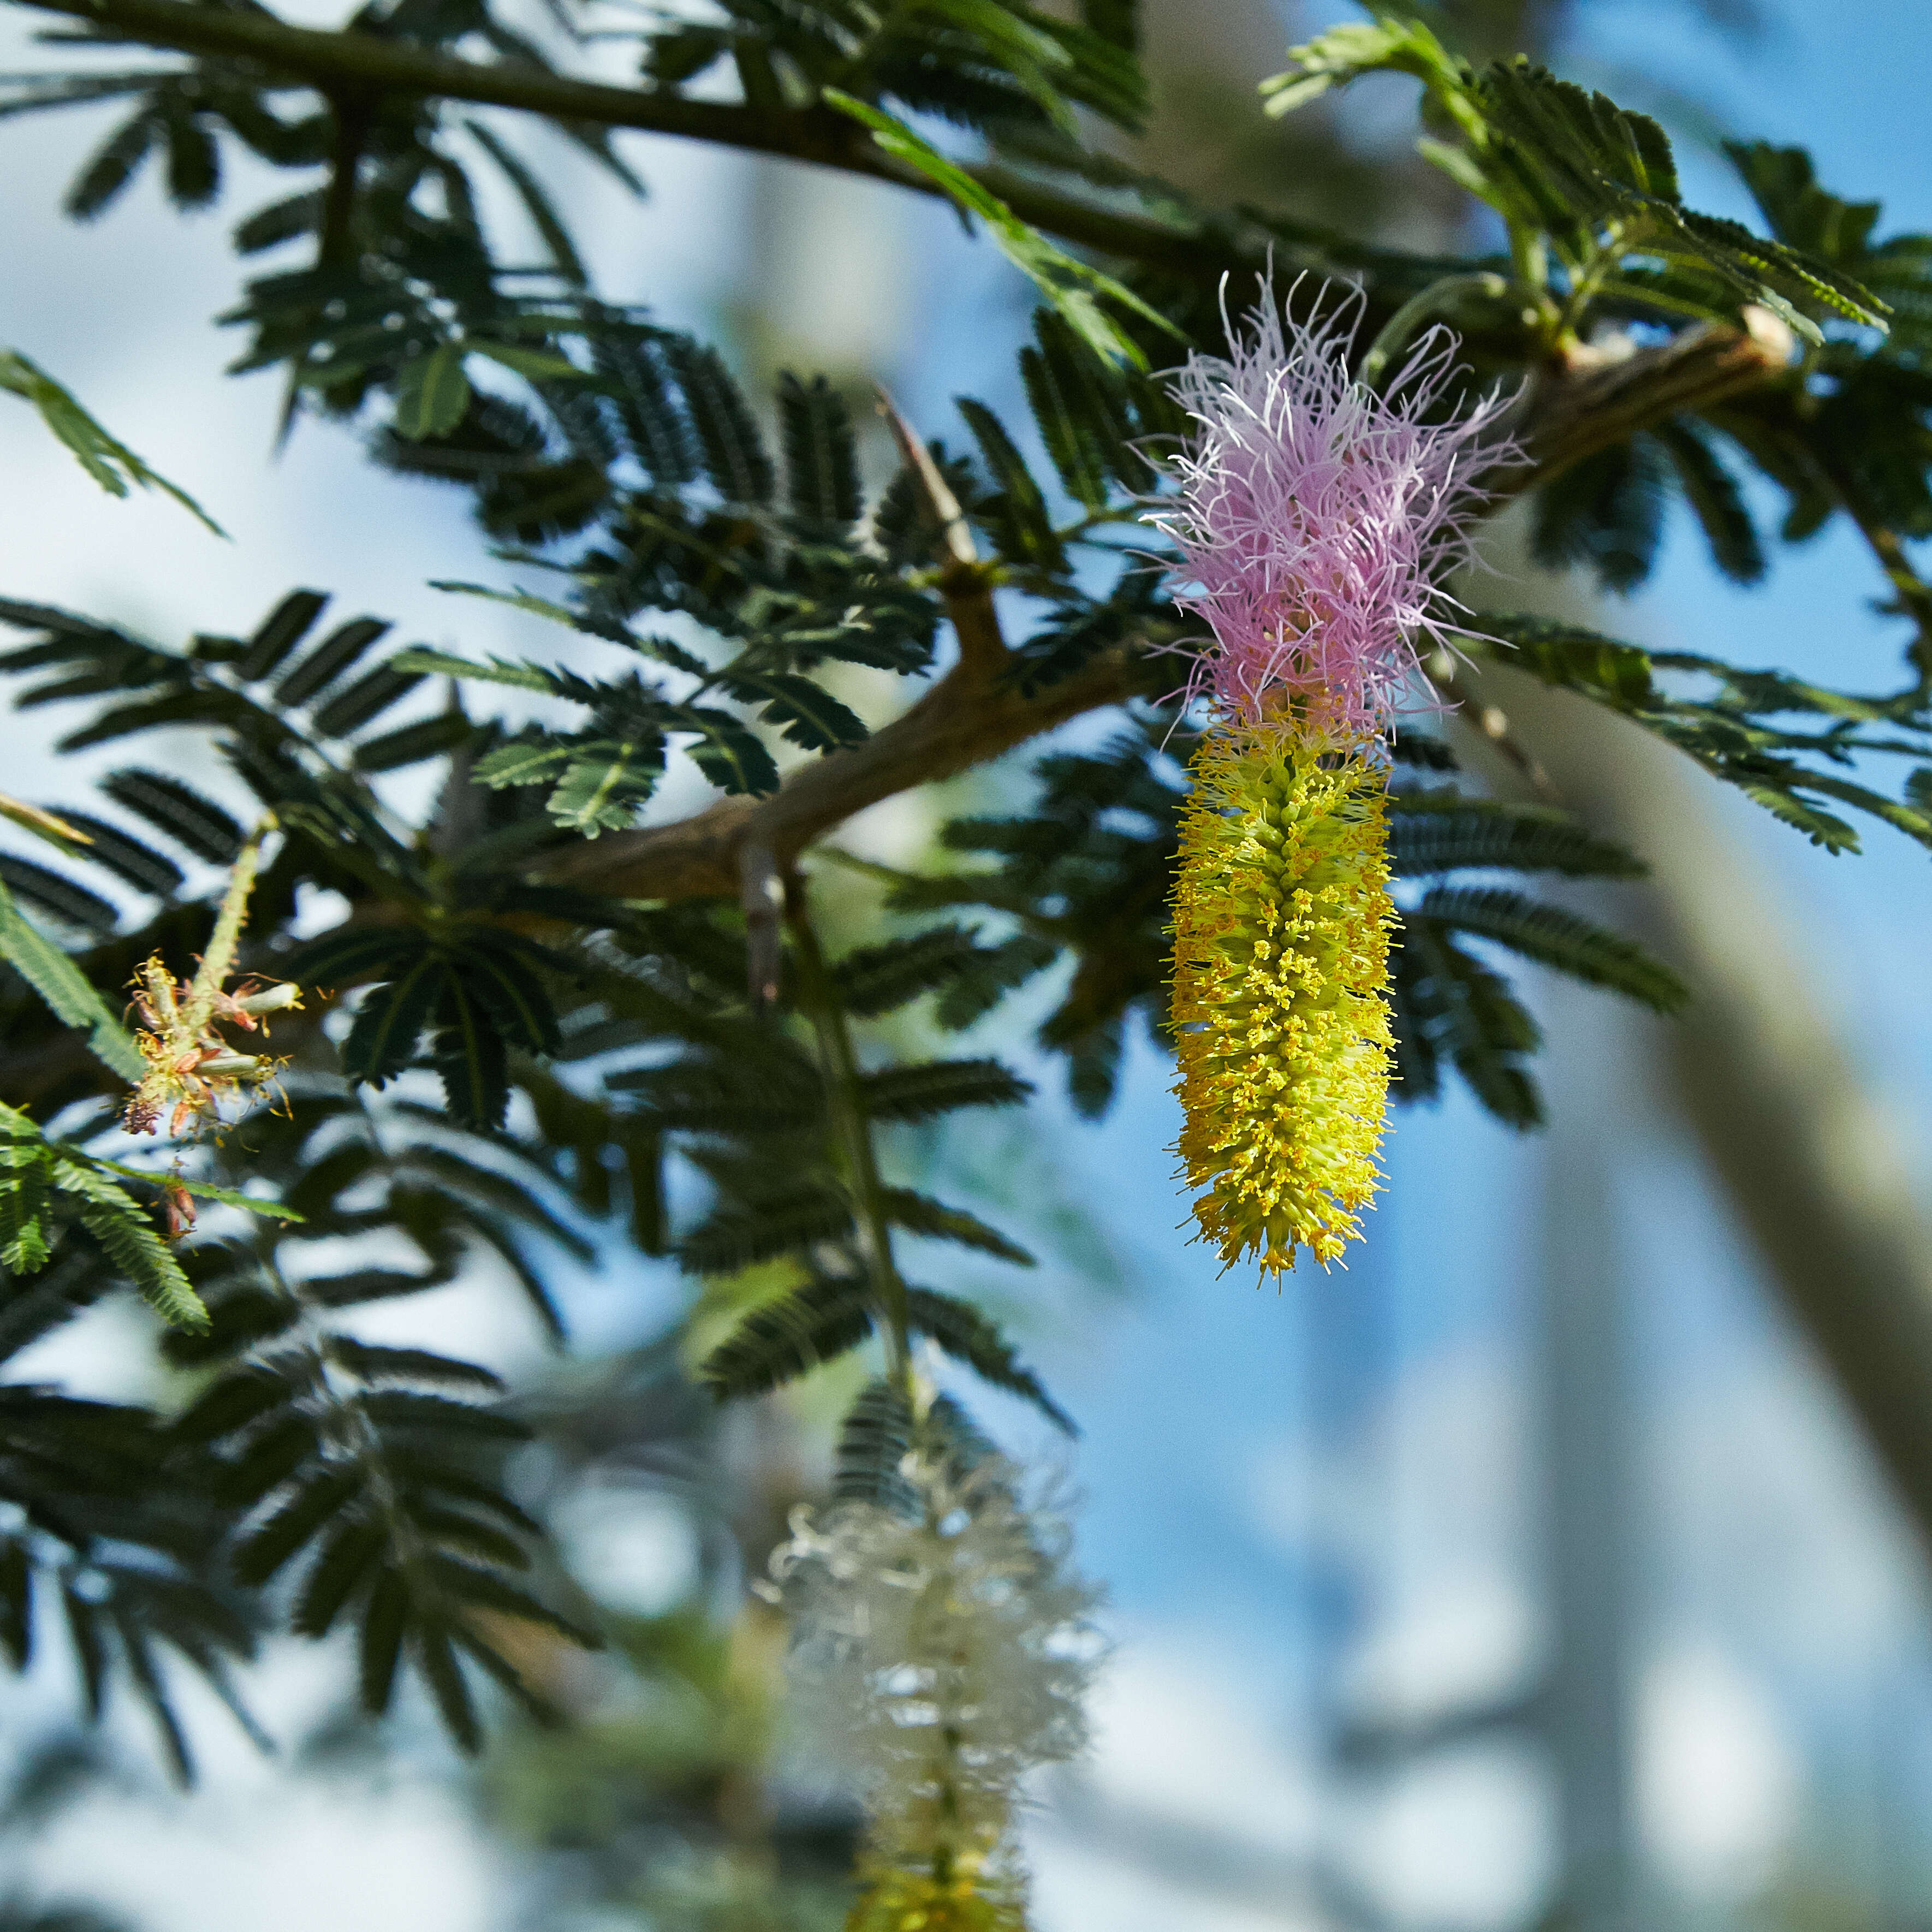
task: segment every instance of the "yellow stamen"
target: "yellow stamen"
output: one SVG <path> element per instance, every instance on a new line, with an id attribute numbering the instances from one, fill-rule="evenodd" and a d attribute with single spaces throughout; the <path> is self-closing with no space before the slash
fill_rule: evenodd
<path id="1" fill-rule="evenodd" d="M 846 1921 L 845 1932 L 1027 1932 L 1024 1910 L 1012 1886 L 985 1876 L 976 1859 L 962 1857 L 944 1876 L 868 1862 L 861 1869 L 862 1889 Z"/>
<path id="2" fill-rule="evenodd" d="M 1333 741 L 1282 723 L 1210 733 L 1192 760 L 1193 794 L 1183 814 L 1175 905 L 1174 1012 L 1185 1123 L 1178 1148 L 1202 1232 L 1228 1265 L 1252 1256 L 1270 1274 L 1292 1269 L 1301 1247 L 1324 1265 L 1340 1256 L 1376 1190 L 1391 1057 L 1387 958 L 1395 914 L 1388 889 L 1385 775 L 1360 745 Z"/>

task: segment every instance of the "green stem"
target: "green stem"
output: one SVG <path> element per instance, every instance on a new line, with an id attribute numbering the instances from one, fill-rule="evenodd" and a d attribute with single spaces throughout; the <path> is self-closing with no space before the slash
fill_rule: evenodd
<path id="1" fill-rule="evenodd" d="M 1900 534 L 1877 514 L 1854 474 L 1843 464 L 1822 455 L 1816 458 L 1819 472 L 1884 574 L 1897 598 L 1898 611 L 1913 623 L 1916 634 L 1906 654 L 1915 676 L 1910 694 L 1916 708 L 1932 697 L 1932 586 L 1916 572 Z"/>
<path id="2" fill-rule="evenodd" d="M 1367 388 L 1376 388 L 1397 353 L 1408 344 L 1424 320 L 1452 308 L 1464 294 L 1478 294 L 1492 300 L 1502 300 L 1510 293 L 1510 284 L 1504 277 L 1492 272 L 1484 271 L 1449 275 L 1436 281 L 1404 303 L 1375 337 L 1360 364 L 1360 380 Z"/>
<path id="3" fill-rule="evenodd" d="M 1540 303 L 1547 299 L 1549 284 L 1547 238 L 1540 232 L 1511 224 L 1508 230 L 1516 284 L 1529 298 Z"/>
<path id="4" fill-rule="evenodd" d="M 190 1033 L 198 1034 L 207 1027 L 216 998 L 231 972 L 259 864 L 262 842 L 277 824 L 273 814 L 264 816 L 237 857 L 216 922 L 198 970 L 190 985 L 180 1018 Z"/>
<path id="5" fill-rule="evenodd" d="M 907 1289 L 896 1265 L 868 1116 L 863 1105 L 861 1076 L 845 1013 L 826 966 L 811 917 L 804 880 L 795 874 L 788 883 L 786 919 L 792 938 L 799 1006 L 813 1027 L 820 1053 L 835 1142 L 835 1156 L 850 1196 L 868 1279 L 885 1330 L 888 1377 L 911 1403 L 913 1390 Z"/>
<path id="6" fill-rule="evenodd" d="M 1569 293 L 1557 318 L 1552 346 L 1566 346 L 1574 340 L 1589 304 L 1594 300 L 1601 286 L 1628 256 L 1640 248 L 1643 237 L 1642 227 L 1622 220 L 1607 224 L 1604 238 L 1571 280 Z"/>

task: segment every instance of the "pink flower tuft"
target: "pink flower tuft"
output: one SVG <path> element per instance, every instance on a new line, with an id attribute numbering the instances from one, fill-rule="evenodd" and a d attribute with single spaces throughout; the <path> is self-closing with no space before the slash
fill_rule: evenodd
<path id="1" fill-rule="evenodd" d="M 1480 458 L 1469 446 L 1508 405 L 1496 398 L 1444 423 L 1421 420 L 1450 380 L 1456 339 L 1440 326 L 1421 338 L 1382 394 L 1352 379 L 1346 362 L 1362 312 L 1358 294 L 1306 325 L 1284 324 L 1267 283 L 1244 337 L 1229 326 L 1229 358 L 1192 356 L 1175 380 L 1176 394 L 1198 428 L 1184 452 L 1167 466 L 1179 496 L 1150 519 L 1180 550 L 1178 606 L 1204 619 L 1214 634 L 1186 688 L 1190 697 L 1208 690 L 1224 717 L 1250 724 L 1290 715 L 1312 730 L 1361 738 L 1382 731 L 1418 667 L 1419 642 L 1444 642 L 1456 606 L 1436 582 L 1466 550 L 1468 520 L 1484 500 L 1476 476 L 1508 447 L 1493 440 Z"/>

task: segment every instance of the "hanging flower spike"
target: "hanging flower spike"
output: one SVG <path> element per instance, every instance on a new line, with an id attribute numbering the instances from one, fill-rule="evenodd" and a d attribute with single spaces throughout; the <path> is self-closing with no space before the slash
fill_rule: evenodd
<path id="1" fill-rule="evenodd" d="M 299 989 L 292 985 L 244 980 L 231 991 L 227 987 L 258 866 L 262 841 L 274 825 L 272 816 L 264 819 L 238 857 L 209 944 L 192 981 L 184 985 L 174 979 L 158 955 L 143 963 L 130 986 L 140 1026 L 135 1037 L 148 1070 L 126 1102 L 122 1123 L 128 1132 L 180 1134 L 196 1120 L 218 1120 L 220 1100 L 258 1087 L 274 1076 L 283 1062 L 238 1052 L 214 1029 L 218 1022 L 267 1034 L 267 1016 L 301 1006 Z"/>
<path id="2" fill-rule="evenodd" d="M 1292 1268 L 1299 1246 L 1326 1265 L 1360 1232 L 1356 1215 L 1373 1199 L 1385 1111 L 1391 1040 L 1386 993 L 1389 933 L 1396 920 L 1388 887 L 1383 771 L 1366 756 L 1336 753 L 1291 728 L 1263 724 L 1210 734 L 1192 763 L 1193 792 L 1184 812 L 1175 907 L 1174 1017 L 1185 1120 L 1178 1148 L 1202 1232 L 1228 1265 L 1251 1255 L 1273 1274 Z"/>
<path id="3" fill-rule="evenodd" d="M 1010 1832 L 1020 1780 L 1033 1766 L 1075 1756 L 1087 1742 L 1082 1702 L 1098 1651 L 1089 1621 L 1096 1593 L 1066 1568 L 1066 1530 L 1057 1516 L 1019 1500 L 1019 1472 L 996 1455 L 964 1466 L 956 1455 L 913 1454 L 901 1463 L 906 1508 L 847 1501 L 821 1514 L 795 1512 L 792 1537 L 771 1561 L 776 1594 L 790 1611 L 794 1634 L 790 1664 L 794 1714 L 811 1737 L 832 1750 L 859 1782 L 868 1812 L 868 1847 L 847 1932 L 1025 1932 L 1025 1885 Z"/>
<path id="4" fill-rule="evenodd" d="M 1384 730 L 1419 674 L 1418 646 L 1446 644 L 1456 608 L 1438 583 L 1466 549 L 1469 520 L 1482 501 L 1475 476 L 1506 446 L 1492 436 L 1480 460 L 1471 446 L 1506 406 L 1496 398 L 1444 422 L 1426 422 L 1452 377 L 1454 340 L 1439 328 L 1422 338 L 1382 395 L 1354 379 L 1347 362 L 1363 304 L 1357 296 L 1309 324 L 1285 326 L 1266 284 L 1244 338 L 1230 327 L 1228 358 L 1192 357 L 1174 386 L 1197 428 L 1168 469 L 1178 494 L 1151 519 L 1180 550 L 1178 607 L 1204 620 L 1211 633 L 1186 690 L 1210 701 L 1214 719 L 1192 760 L 1193 795 L 1183 816 L 1174 914 L 1174 1011 L 1184 1126 L 1178 1148 L 1202 1232 L 1228 1265 L 1247 1258 L 1278 1276 L 1304 1248 L 1324 1266 L 1340 1257 L 1376 1191 L 1392 1058 L 1387 957 L 1396 916 L 1387 885 Z"/>

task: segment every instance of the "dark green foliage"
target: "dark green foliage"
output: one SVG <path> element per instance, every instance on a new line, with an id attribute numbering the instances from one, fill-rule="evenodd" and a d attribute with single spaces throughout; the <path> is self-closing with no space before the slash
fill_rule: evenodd
<path id="1" fill-rule="evenodd" d="M 1498 888 L 1437 887 L 1423 895 L 1414 916 L 1469 936 L 1492 940 L 1523 956 L 1580 980 L 1618 992 L 1664 1013 L 1676 1012 L 1689 997 L 1677 976 L 1629 941 L 1558 907 L 1538 904 L 1515 892 Z"/>
<path id="2" fill-rule="evenodd" d="M 1852 826 L 1819 802 L 1826 798 L 1876 816 L 1923 844 L 1932 844 L 1932 816 L 1910 796 L 1901 802 L 1846 775 L 1857 752 L 1915 758 L 1924 754 L 1915 698 L 1868 699 L 1816 686 L 1778 672 L 1742 670 L 1712 657 L 1688 652 L 1646 652 L 1575 624 L 1485 612 L 1474 645 L 1554 686 L 1576 691 L 1645 726 L 1828 850 L 1856 850 L 1859 838 Z M 1708 688 L 1708 696 L 1680 696 L 1656 680 L 1654 671 L 1672 674 L 1671 685 L 1680 688 L 1693 680 Z"/>
<path id="3" fill-rule="evenodd" d="M 1666 457 L 1654 438 L 1645 435 L 1584 458 L 1538 494 L 1530 547 L 1538 561 L 1551 567 L 1588 565 L 1609 590 L 1627 592 L 1649 575 L 1663 530 Z"/>
<path id="4" fill-rule="evenodd" d="M 840 1192 L 827 1185 L 808 1185 L 751 1196 L 744 1205 L 720 1206 L 680 1241 L 678 1251 L 681 1263 L 698 1275 L 730 1274 L 816 1243 L 835 1241 L 850 1234 L 854 1224 L 851 1207 Z"/>
<path id="5" fill-rule="evenodd" d="M 339 626 L 316 644 L 274 685 L 276 702 L 292 707 L 302 706 L 334 684 L 390 627 L 381 620 L 363 617 Z"/>
<path id="6" fill-rule="evenodd" d="M 994 484 L 994 491 L 982 499 L 975 514 L 991 530 L 1001 556 L 1052 573 L 1064 562 L 1064 554 L 1040 488 L 1003 425 L 989 410 L 974 399 L 962 398 L 957 405 L 974 437 Z"/>
<path id="7" fill-rule="evenodd" d="M 1151 478 L 1147 458 L 1134 448 L 1134 438 L 1146 425 L 1138 421 L 1130 404 L 1128 383 L 1077 338 L 1063 317 L 1043 309 L 1034 318 L 1037 346 L 1022 350 L 1019 367 L 1030 410 L 1061 484 L 1075 500 L 1092 511 L 1105 506 L 1112 484 L 1133 490 L 1144 488 Z"/>
<path id="8" fill-rule="evenodd" d="M 323 594 L 311 591 L 296 591 L 286 598 L 265 620 L 235 663 L 236 675 L 249 682 L 260 681 L 276 670 L 294 650 L 321 614 L 328 599 Z"/>
<path id="9" fill-rule="evenodd" d="M 832 1490 L 836 1500 L 860 1502 L 902 1512 L 913 1506 L 912 1491 L 900 1472 L 900 1465 L 911 1446 L 914 1425 L 910 1406 L 902 1390 L 882 1378 L 868 1384 L 844 1419 L 837 1445 Z"/>
<path id="10" fill-rule="evenodd" d="M 1549 872 L 1572 878 L 1629 878 L 1642 875 L 1646 868 L 1629 852 L 1589 832 L 1568 814 L 1553 808 L 1487 801 L 1448 788 L 1430 790 L 1397 789 L 1390 797 L 1390 855 L 1392 872 L 1401 878 L 1468 868 Z"/>
<path id="11" fill-rule="evenodd" d="M 170 897 L 184 884 L 184 874 L 176 862 L 119 827 L 91 814 L 64 809 L 63 820 L 86 836 L 89 843 L 74 856 L 102 867 L 140 891 L 162 898 Z"/>
<path id="12" fill-rule="evenodd" d="M 1434 920 L 1411 917 L 1404 920 L 1401 941 L 1392 958 L 1397 1100 L 1410 1102 L 1435 1098 L 1440 1094 L 1442 1062 L 1448 1060 L 1492 1116 L 1519 1130 L 1540 1124 L 1542 1105 L 1526 1063 L 1540 1042 L 1540 1030 L 1501 977 L 1456 945 Z"/>
<path id="13" fill-rule="evenodd" d="M 699 1372 L 722 1396 L 753 1394 L 796 1378 L 856 1347 L 872 1330 L 874 1316 L 863 1282 L 836 1277 L 813 1281 L 753 1310 L 734 1334 L 708 1354 Z"/>
<path id="14" fill-rule="evenodd" d="M 856 520 L 862 510 L 854 434 L 844 403 L 821 375 L 807 384 L 788 372 L 780 378 L 778 394 L 790 507 L 805 523 L 823 525 L 830 532 L 842 532 Z"/>
<path id="15" fill-rule="evenodd" d="M 244 843 L 245 832 L 228 812 L 184 782 L 166 774 L 129 767 L 111 774 L 103 782 L 102 790 L 115 802 L 146 819 L 192 855 L 212 863 L 231 864 Z"/>
<path id="16" fill-rule="evenodd" d="M 1767 566 L 1756 530 L 1735 476 L 1718 454 L 1709 434 L 1693 420 L 1682 419 L 1661 427 L 1654 436 L 1674 467 L 1678 486 L 1704 532 L 1717 568 L 1736 583 L 1752 584 L 1762 578 Z"/>
<path id="17" fill-rule="evenodd" d="M 117 922 L 118 914 L 112 904 L 54 868 L 10 855 L 0 855 L 0 880 L 20 899 L 67 926 L 97 934 L 110 931 Z"/>
<path id="18" fill-rule="evenodd" d="M 814 1280 L 755 1308 L 730 1337 L 707 1355 L 700 1375 L 722 1397 L 758 1394 L 799 1377 L 854 1348 L 873 1332 L 880 1316 L 864 1282 L 848 1276 Z M 982 1310 L 957 1298 L 914 1287 L 904 1291 L 909 1330 L 932 1338 L 944 1352 L 970 1367 L 986 1381 L 1034 1404 L 1066 1434 L 1077 1434 L 1073 1424 L 1020 1359 L 999 1328 Z M 854 1414 L 870 1417 L 878 1406 L 868 1392 Z"/>
<path id="19" fill-rule="evenodd" d="M 136 1407 L 75 1400 L 42 1385 L 16 1383 L 0 1390 L 0 1491 L 16 1521 L 0 1539 L 0 1646 L 16 1671 L 31 1666 L 39 1642 L 68 1652 L 80 1676 L 85 1714 L 97 1720 L 116 1696 L 130 1695 L 147 1710 L 178 1777 L 192 1777 L 192 1756 L 175 1707 L 175 1673 L 184 1666 L 203 1677 L 232 1705 L 232 1667 L 252 1654 L 256 1632 L 243 1603 L 206 1567 L 206 1553 L 220 1528 L 220 1509 L 195 1469 L 172 1466 L 160 1420 Z M 111 1280 L 88 1231 L 78 1228 L 62 1238 L 49 1265 L 29 1281 L 14 1274 L 0 1285 L 0 1359 L 10 1359 L 98 1297 Z"/>
<path id="20" fill-rule="evenodd" d="M 874 1017 L 897 1009 L 927 992 L 956 984 L 981 957 L 972 932 L 949 922 L 931 926 L 879 946 L 860 948 L 836 963 L 832 970 L 842 1003 L 848 1012 L 861 1017 Z"/>
<path id="21" fill-rule="evenodd" d="M 237 1581 L 256 1588 L 280 1577 L 293 1629 L 319 1638 L 346 1617 L 361 1624 L 368 1708 L 383 1708 L 402 1657 L 422 1671 L 458 1741 L 474 1744 L 476 1727 L 459 1655 L 535 1707 L 542 1704 L 494 1635 L 500 1616 L 588 1642 L 590 1635 L 515 1578 L 530 1566 L 535 1527 L 502 1488 L 502 1454 L 527 1432 L 487 1399 L 499 1385 L 488 1370 L 425 1349 L 372 1346 L 332 1327 L 332 1311 L 452 1279 L 466 1246 L 499 1253 L 526 1276 L 542 1316 L 554 1319 L 525 1251 L 529 1241 L 577 1240 L 532 1189 L 534 1171 L 508 1153 L 452 1147 L 446 1136 L 398 1142 L 395 1120 L 375 1140 L 376 1124 L 327 1084 L 291 1090 L 288 1114 L 251 1126 L 250 1172 L 282 1178 L 284 1198 L 304 1203 L 306 1233 L 387 1225 L 405 1237 L 419 1257 L 416 1268 L 375 1274 L 302 1277 L 278 1257 L 224 1240 L 195 1244 L 188 1264 L 211 1308 L 212 1333 L 174 1345 L 182 1358 L 222 1366 L 176 1427 L 180 1440 L 210 1457 L 214 1487 L 236 1516 L 227 1559 Z"/>
<path id="22" fill-rule="evenodd" d="M 664 342 L 665 358 L 680 387 L 704 471 L 712 487 L 728 503 L 751 506 L 769 501 L 775 486 L 771 460 L 746 400 L 715 350 L 698 346 L 688 338 L 670 337 Z"/>
<path id="23" fill-rule="evenodd" d="M 862 1077 L 860 1096 L 867 1115 L 878 1120 L 921 1120 L 967 1107 L 1018 1106 L 1033 1091 L 1032 1087 L 997 1060 L 983 1058 L 899 1064 Z"/>
<path id="24" fill-rule="evenodd" d="M 1077 1436 L 1078 1431 L 1066 1414 L 1050 1398 L 1035 1375 L 1021 1362 L 995 1323 L 980 1309 L 958 1298 L 914 1288 L 908 1291 L 910 1322 L 914 1331 L 928 1336 L 948 1354 L 968 1364 L 985 1380 L 1035 1405 L 1064 1433 Z"/>
<path id="25" fill-rule="evenodd" d="M 893 1188 L 885 1190 L 884 1212 L 889 1223 L 912 1234 L 952 1242 L 1023 1267 L 1035 1264 L 1032 1254 L 966 1210 L 946 1205 L 912 1189 Z"/>
<path id="26" fill-rule="evenodd" d="M 131 1196 L 124 1181 L 131 1179 L 160 1190 L 165 1178 L 100 1161 L 78 1146 L 45 1136 L 25 1114 L 0 1104 L 0 1269 L 20 1278 L 40 1274 L 54 1260 L 70 1230 L 84 1229 L 96 1257 L 142 1293 L 164 1321 L 188 1330 L 206 1328 L 208 1315 L 170 1249 L 161 1240 L 142 1202 Z"/>

